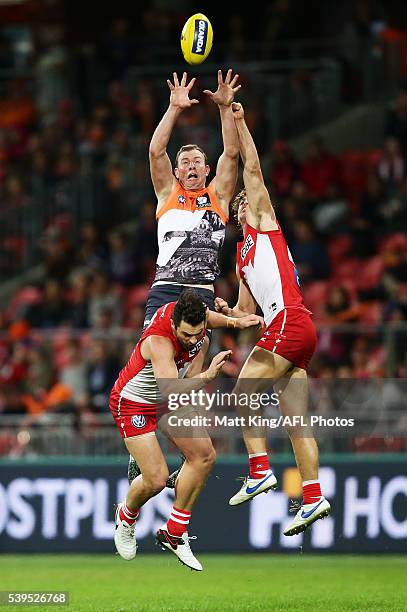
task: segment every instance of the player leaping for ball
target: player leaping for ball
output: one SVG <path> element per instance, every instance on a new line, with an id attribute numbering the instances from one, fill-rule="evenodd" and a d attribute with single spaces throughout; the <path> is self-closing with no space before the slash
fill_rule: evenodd
<path id="1" fill-rule="evenodd" d="M 222 71 L 218 70 L 218 89 L 214 92 L 203 90 L 218 107 L 220 113 L 224 150 L 218 161 L 215 176 L 207 187 L 206 182 L 210 169 L 205 152 L 197 144 L 186 144 L 177 152 L 174 171 L 167 152 L 168 143 L 177 120 L 183 111 L 199 102 L 189 97 L 196 78 L 187 83 L 187 74 L 184 72 L 180 83 L 175 72 L 172 81 L 167 81 L 170 92 L 169 106 L 152 137 L 149 149 L 150 172 L 157 199 L 158 244 L 159 250 L 156 273 L 147 301 L 145 324 L 148 324 L 158 307 L 170 301 L 177 299 L 185 286 L 194 286 L 210 309 L 214 311 L 214 282 L 219 275 L 218 255 L 224 241 L 225 227 L 228 220 L 229 207 L 236 185 L 238 171 L 239 147 L 235 124 L 231 107 L 235 94 L 241 87 L 237 85 L 238 75 L 233 76 L 230 68 L 223 80 Z"/>
<path id="2" fill-rule="evenodd" d="M 190 93 L 195 82 L 195 77 L 188 82 L 185 71 L 179 83 L 177 73 L 173 73 L 173 82 L 167 81 L 170 92 L 169 106 L 153 134 L 149 148 L 150 170 L 157 201 L 158 243 L 159 251 L 155 278 L 148 296 L 144 326 L 148 325 L 159 306 L 177 299 L 185 287 L 193 286 L 210 309 L 214 310 L 214 283 L 219 275 L 218 255 L 224 241 L 225 227 L 228 220 L 229 205 L 236 187 L 239 156 L 239 145 L 231 106 L 235 94 L 240 88 L 237 74 L 233 76 L 230 68 L 225 77 L 218 70 L 218 86 L 216 92 L 203 91 L 219 108 L 224 149 L 218 161 L 215 176 L 207 187 L 206 182 L 210 169 L 205 152 L 196 144 L 183 145 L 176 155 L 174 172 L 167 152 L 167 148 L 172 132 L 181 113 L 199 102 L 195 99 L 190 99 Z M 139 472 L 138 466 L 130 456 L 128 472 L 130 482 Z M 174 486 L 176 471 L 170 478 L 169 485 Z"/>
<path id="3" fill-rule="evenodd" d="M 141 472 L 131 483 L 125 501 L 119 504 L 116 513 L 115 543 L 118 552 L 126 560 L 134 559 L 137 549 L 135 529 L 137 516 L 142 505 L 166 486 L 168 475 L 168 468 L 155 434 L 159 404 L 163 401 L 161 389 L 167 385 L 164 397 L 175 390 L 179 392 L 179 384 L 189 384 L 188 390 L 198 390 L 218 375 L 231 351 L 223 351 L 214 357 L 208 369 L 201 373 L 202 361 L 201 349 L 205 340 L 206 326 L 213 327 L 227 326 L 230 321 L 225 315 L 209 311 L 196 291 L 191 288 L 185 290 L 177 301 L 167 304 L 160 308 L 138 342 L 127 363 L 120 373 L 111 393 L 110 409 L 128 451 L 137 462 Z M 163 547 L 173 552 L 182 563 L 199 572 L 203 568 L 190 549 L 188 533 L 188 526 L 192 509 L 211 470 L 215 457 L 213 445 L 205 430 L 200 437 L 187 436 L 182 437 L 166 432 L 186 458 L 176 481 L 176 493 L 175 502 L 167 522 L 157 533 L 157 542 Z M 245 318 L 233 319 L 233 326 L 241 329 L 262 323 L 261 317 L 250 315 Z M 186 376 L 188 380 L 177 383 L 180 371 L 189 365 Z"/>
<path id="4" fill-rule="evenodd" d="M 239 283 L 239 293 L 237 305 L 231 309 L 224 300 L 216 298 L 217 309 L 230 316 L 241 316 L 246 313 L 255 313 L 257 304 L 261 308 L 267 328 L 245 362 L 234 390 L 237 394 L 263 391 L 271 382 L 280 393 L 279 400 L 282 416 L 307 416 L 308 402 L 307 367 L 315 349 L 317 338 L 310 312 L 304 305 L 299 285 L 298 273 L 279 225 L 267 190 L 265 186 L 255 144 L 245 122 L 243 107 L 233 102 L 232 108 L 239 137 L 240 151 L 244 166 L 243 176 L 245 189 L 240 193 L 234 202 L 239 223 L 243 230 L 243 241 L 237 245 L 237 268 Z M 292 418 L 291 427 L 286 429 L 290 437 L 296 461 L 303 483 L 303 503 L 294 520 L 284 531 L 284 535 L 294 535 L 303 531 L 316 520 L 330 514 L 330 504 L 322 494 L 318 474 L 318 448 L 311 429 L 297 426 Z M 276 488 L 277 482 L 269 464 L 266 434 L 264 428 L 259 432 L 246 427 L 243 433 L 249 457 L 249 476 L 237 494 L 230 499 L 230 505 L 238 505 L 251 499 L 258 494 Z"/>

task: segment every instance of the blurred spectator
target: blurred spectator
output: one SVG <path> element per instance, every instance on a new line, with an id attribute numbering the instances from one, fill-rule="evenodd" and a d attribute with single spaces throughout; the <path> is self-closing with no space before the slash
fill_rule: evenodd
<path id="1" fill-rule="evenodd" d="M 74 149 L 72 143 L 68 141 L 64 141 L 60 146 L 58 151 L 57 156 L 53 170 L 53 174 L 57 180 L 62 180 L 72 178 L 78 170 L 78 163 L 75 156 Z"/>
<path id="2" fill-rule="evenodd" d="M 107 264 L 107 251 L 102 234 L 101 228 L 96 223 L 91 221 L 87 221 L 81 225 L 79 233 L 79 247 L 77 257 L 77 263 L 92 269 L 104 268 Z"/>
<path id="3" fill-rule="evenodd" d="M 233 65 L 233 62 L 245 61 L 247 54 L 247 38 L 246 25 L 244 17 L 237 13 L 232 13 L 228 15 L 228 20 L 227 24 L 228 34 L 227 38 L 230 40 L 230 45 L 228 45 L 227 54 L 225 58 L 225 65 Z"/>
<path id="4" fill-rule="evenodd" d="M 124 322 L 124 327 L 127 329 L 131 329 L 138 333 L 142 329 L 145 316 L 145 309 L 144 304 L 136 304 L 132 305 L 130 309 Z"/>
<path id="5" fill-rule="evenodd" d="M 69 320 L 69 305 L 64 295 L 64 290 L 62 284 L 56 279 L 48 278 L 45 283 L 42 299 L 39 303 L 35 303 L 30 306 L 26 314 L 26 318 L 30 325 L 35 328 L 54 328 L 66 324 Z"/>
<path id="6" fill-rule="evenodd" d="M 71 289 L 69 315 L 69 321 L 73 328 L 78 329 L 85 329 L 89 327 L 89 291 L 90 281 L 89 276 L 85 270 L 77 269 L 72 275 L 70 281 Z"/>
<path id="7" fill-rule="evenodd" d="M 29 205 L 30 199 L 24 187 L 23 182 L 20 176 L 9 174 L 5 181 L 2 203 L 3 209 L 19 210 L 17 209 L 23 210 Z M 18 234 L 18 229 L 16 226 L 15 230 Z"/>
<path id="8" fill-rule="evenodd" d="M 0 368 L 0 381 L 1 385 L 19 388 L 21 384 L 22 384 L 27 373 L 27 346 L 22 342 L 16 342 L 10 346 L 11 354 L 5 359 Z"/>
<path id="9" fill-rule="evenodd" d="M 29 349 L 27 355 L 27 374 L 24 381 L 24 394 L 22 397 L 24 403 L 29 412 L 41 412 L 45 407 L 44 400 L 48 392 L 51 388 L 54 380 L 54 373 L 50 357 L 47 351 L 41 346 L 32 345 Z"/>
<path id="10" fill-rule="evenodd" d="M 350 352 L 351 367 L 352 367 L 354 378 L 363 378 L 382 377 L 384 373 L 382 360 L 380 355 L 377 350 L 379 347 L 375 346 L 365 337 L 359 336 L 354 342 Z"/>
<path id="11" fill-rule="evenodd" d="M 385 141 L 382 155 L 379 160 L 377 166 L 378 175 L 385 185 L 389 195 L 393 194 L 395 190 L 403 181 L 406 175 L 406 163 L 401 153 L 399 142 L 394 138 L 388 136 Z"/>
<path id="12" fill-rule="evenodd" d="M 283 141 L 276 141 L 274 144 L 272 153 L 270 179 L 272 187 L 275 191 L 278 197 L 284 197 L 288 195 L 291 188 L 292 184 L 298 175 L 298 165 L 288 144 Z"/>
<path id="13" fill-rule="evenodd" d="M 381 209 L 385 202 L 386 196 L 384 185 L 375 173 L 370 173 L 367 179 L 365 191 L 362 193 L 359 213 L 355 219 L 353 225 L 375 232 L 378 228 L 377 227 L 383 220 L 381 213 Z"/>
<path id="14" fill-rule="evenodd" d="M 142 204 L 139 214 L 139 222 L 133 239 L 134 245 L 134 253 L 139 266 L 142 270 L 142 275 L 140 279 L 147 283 L 154 277 L 156 265 L 156 259 L 158 251 L 156 231 L 157 232 L 155 212 L 156 208 L 152 201 L 147 201 Z"/>
<path id="15" fill-rule="evenodd" d="M 313 209 L 312 216 L 315 227 L 320 233 L 329 234 L 340 233 L 347 230 L 348 215 L 349 211 L 347 203 L 340 190 L 339 186 L 333 182 L 327 185 L 325 198 Z"/>
<path id="16" fill-rule="evenodd" d="M 327 302 L 325 306 L 325 311 L 327 315 L 327 319 L 332 323 L 338 323 L 348 321 L 356 321 L 357 317 L 355 312 L 350 306 L 350 301 L 348 293 L 344 287 L 338 286 L 333 286 L 328 296 Z"/>
<path id="17" fill-rule="evenodd" d="M 40 31 L 41 38 L 39 42 L 41 48 L 37 58 L 35 69 L 36 75 L 37 105 L 39 111 L 43 117 L 49 119 L 54 117 L 57 108 L 60 101 L 69 98 L 70 89 L 69 74 L 69 57 L 67 49 L 63 42 L 64 35 L 63 26 L 56 25 L 52 27 L 42 28 Z"/>
<path id="18" fill-rule="evenodd" d="M 316 199 L 320 199 L 327 196 L 328 186 L 331 184 L 339 184 L 341 179 L 340 166 L 338 160 L 326 150 L 324 140 L 320 137 L 315 137 L 310 144 L 306 161 L 302 165 L 300 175 L 308 190 L 311 197 Z"/>
<path id="19" fill-rule="evenodd" d="M 300 281 L 318 280 L 327 278 L 330 270 L 328 253 L 325 244 L 318 239 L 310 221 L 305 219 L 299 219 L 295 224 L 293 231 L 294 239 L 290 246 L 300 277 Z"/>
<path id="20" fill-rule="evenodd" d="M 109 264 L 110 276 L 112 280 L 125 286 L 129 286 L 136 283 L 140 278 L 137 268 L 138 261 L 130 244 L 130 240 L 128 234 L 123 231 L 117 230 L 109 234 L 110 253 L 109 258 Z"/>
<path id="21" fill-rule="evenodd" d="M 123 18 L 118 18 L 113 21 L 112 25 L 103 42 L 102 47 L 102 59 L 108 67 L 109 79 L 122 79 L 130 66 L 136 60 L 135 45 L 135 38 L 130 32 L 130 26 L 128 21 Z"/>
<path id="22" fill-rule="evenodd" d="M 298 22 L 294 17 L 293 4 L 291 0 L 276 0 L 267 6 L 267 12 L 263 21 L 262 25 L 264 29 L 261 39 L 263 40 L 263 59 L 286 59 L 289 54 L 289 49 L 287 44 L 295 35 Z"/>
<path id="23" fill-rule="evenodd" d="M 283 96 L 283 102 L 284 106 L 287 110 L 286 120 L 283 124 L 281 131 L 284 136 L 292 138 L 300 132 L 310 128 L 314 121 L 314 115 L 316 114 L 315 105 L 315 101 L 313 93 L 312 75 L 310 71 L 302 69 L 292 71 L 290 75 L 288 83 L 288 87 L 284 89 Z"/>
<path id="24" fill-rule="evenodd" d="M 400 144 L 402 153 L 405 158 L 407 155 L 407 84 L 404 84 L 393 105 L 388 111 L 386 119 L 385 133 L 387 137 L 391 137 L 397 139 Z"/>
<path id="25" fill-rule="evenodd" d="M 87 378 L 88 400 L 93 410 L 97 412 L 106 413 L 108 410 L 109 398 L 110 392 L 121 367 L 116 358 L 111 355 L 108 344 L 105 340 L 93 340 L 89 348 L 89 355 L 87 361 L 86 374 Z"/>
<path id="26" fill-rule="evenodd" d="M 44 254 L 44 262 L 46 277 L 53 278 L 60 282 L 64 281 L 70 272 L 74 263 L 73 251 L 68 233 L 55 225 L 48 228 L 40 240 L 40 245 Z"/>
<path id="27" fill-rule="evenodd" d="M 140 255 L 146 258 L 155 258 L 157 254 L 156 225 L 156 215 L 155 217 L 156 207 L 152 201 L 147 201 L 142 204 L 138 217 L 139 217 L 136 236 L 134 242 L 138 246 Z"/>
<path id="28" fill-rule="evenodd" d="M 58 378 L 60 383 L 70 392 L 70 399 L 76 407 L 84 405 L 87 389 L 86 366 L 83 357 L 80 342 L 77 338 L 71 338 L 65 346 L 64 355 L 65 364 L 60 369 Z"/>
<path id="29" fill-rule="evenodd" d="M 111 286 L 107 273 L 100 271 L 94 273 L 90 288 L 89 315 L 89 320 L 92 327 L 100 326 L 101 322 L 100 317 L 110 316 L 112 323 L 116 326 L 120 326 L 122 316 L 121 309 L 121 299 Z M 101 326 L 105 327 L 105 323 Z"/>
<path id="30" fill-rule="evenodd" d="M 15 80 L 6 82 L 8 90 L 5 97 L 0 98 L 0 129 L 4 128 L 8 129 L 12 128 L 27 129 L 34 123 L 36 116 L 35 106 L 32 97 L 27 93 L 25 85 L 22 80 Z"/>

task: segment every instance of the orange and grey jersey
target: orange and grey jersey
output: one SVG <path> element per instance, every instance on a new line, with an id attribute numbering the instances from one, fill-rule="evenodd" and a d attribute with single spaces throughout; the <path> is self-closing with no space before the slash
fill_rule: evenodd
<path id="1" fill-rule="evenodd" d="M 158 227 L 158 243 L 159 251 L 155 278 L 153 283 L 162 282 L 189 284 L 211 284 L 219 277 L 218 255 L 224 241 L 226 224 L 228 220 L 221 207 L 214 190 L 210 185 L 202 190 L 194 191 L 188 191 L 178 183 L 157 215 Z"/>

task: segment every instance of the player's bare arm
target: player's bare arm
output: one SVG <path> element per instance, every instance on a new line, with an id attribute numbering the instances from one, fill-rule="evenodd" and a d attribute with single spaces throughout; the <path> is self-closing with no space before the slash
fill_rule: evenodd
<path id="1" fill-rule="evenodd" d="M 147 361 L 151 361 L 156 379 L 178 379 L 178 370 L 175 363 L 175 350 L 171 341 L 167 338 L 160 336 L 150 336 L 143 341 L 141 348 L 141 356 Z"/>
<path id="2" fill-rule="evenodd" d="M 239 317 L 233 309 L 228 309 L 228 313 L 223 312 L 220 308 L 218 312 L 209 311 L 208 315 L 207 326 L 210 328 L 215 329 L 225 327 L 229 328 L 244 329 L 250 327 L 263 326 L 264 324 L 263 318 L 253 313 L 244 312 L 238 308 L 237 309 L 240 315 Z M 227 302 L 223 301 L 227 305 Z"/>
<path id="3" fill-rule="evenodd" d="M 243 177 L 247 197 L 248 205 L 246 212 L 248 224 L 255 226 L 259 231 L 268 231 L 278 228 L 274 209 L 271 202 L 269 194 L 264 182 L 260 162 L 255 144 L 244 119 L 244 111 L 242 105 L 238 103 L 232 103 L 232 109 L 239 139 L 240 152 L 244 166 Z"/>
<path id="4" fill-rule="evenodd" d="M 231 309 L 226 301 L 219 297 L 215 298 L 215 305 L 216 311 L 224 314 L 229 317 L 243 318 L 249 316 L 254 316 L 257 308 L 257 304 L 245 282 L 241 279 L 237 272 L 239 284 L 239 291 L 236 305 Z M 263 326 L 265 321 L 260 317 L 262 324 Z"/>
<path id="5" fill-rule="evenodd" d="M 151 361 L 155 376 L 161 392 L 164 396 L 168 396 L 168 394 L 174 392 L 173 383 L 169 385 L 164 381 L 177 380 L 177 386 L 176 391 L 187 393 L 192 390 L 198 390 L 204 386 L 208 382 L 215 379 L 219 375 L 222 368 L 225 363 L 230 357 L 231 351 L 222 351 L 215 356 L 207 370 L 186 379 L 178 380 L 178 370 L 175 363 L 175 351 L 173 345 L 169 339 L 161 336 L 150 336 L 144 341 L 141 349 L 141 353 L 144 359 Z"/>
<path id="6" fill-rule="evenodd" d="M 224 150 L 218 161 L 215 178 L 211 181 L 224 212 L 228 216 L 229 208 L 229 204 L 234 192 L 236 185 L 238 172 L 239 142 L 231 106 L 236 93 L 242 86 L 237 84 L 239 75 L 235 74 L 232 79 L 232 69 L 229 69 L 224 80 L 221 69 L 218 72 L 218 87 L 216 91 L 204 90 L 204 93 L 210 97 L 212 101 L 218 105 L 220 113 Z"/>
<path id="7" fill-rule="evenodd" d="M 158 201 L 158 207 L 166 200 L 174 187 L 176 180 L 174 176 L 171 162 L 167 153 L 167 147 L 174 127 L 178 118 L 182 111 L 199 102 L 195 99 L 189 99 L 190 92 L 195 82 L 195 78 L 192 78 L 187 84 L 187 73 L 184 72 L 180 83 L 176 73 L 174 71 L 173 76 L 173 82 L 167 79 L 167 83 L 170 90 L 170 101 L 169 106 L 163 117 L 157 127 L 152 137 L 149 149 L 150 171 L 153 185 Z"/>

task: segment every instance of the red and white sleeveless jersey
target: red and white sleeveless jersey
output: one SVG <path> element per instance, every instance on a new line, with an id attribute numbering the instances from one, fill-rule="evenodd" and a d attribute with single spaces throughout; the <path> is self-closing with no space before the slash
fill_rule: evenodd
<path id="1" fill-rule="evenodd" d="M 141 354 L 141 344 L 148 336 L 157 336 L 169 338 L 175 349 L 174 361 L 181 377 L 184 366 L 189 365 L 203 346 L 206 330 L 202 339 L 189 351 L 184 348 L 173 333 L 171 325 L 172 313 L 176 302 L 171 302 L 159 308 L 134 349 L 128 361 L 119 374 L 111 393 L 111 397 L 117 400 L 125 399 L 140 404 L 150 404 L 153 413 L 157 404 L 163 401 L 156 380 L 151 361 L 146 361 Z M 119 401 L 118 409 L 120 413 L 120 401 Z"/>
<path id="2" fill-rule="evenodd" d="M 245 229 L 244 240 L 237 244 L 237 263 L 240 276 L 247 284 L 255 300 L 262 310 L 267 327 L 278 313 L 287 308 L 301 309 L 311 314 L 305 307 L 299 285 L 299 276 L 292 257 L 280 227 L 275 230 L 263 232 L 257 230 L 247 224 Z"/>

